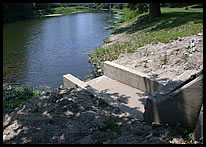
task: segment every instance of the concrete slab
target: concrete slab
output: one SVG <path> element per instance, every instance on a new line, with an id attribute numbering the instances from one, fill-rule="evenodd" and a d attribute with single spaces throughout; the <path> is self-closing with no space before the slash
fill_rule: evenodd
<path id="1" fill-rule="evenodd" d="M 74 76 L 70 74 L 65 74 L 67 75 L 63 75 L 63 79 L 64 87 L 65 87 L 68 88 L 66 87 L 74 88 L 79 87 L 83 89 L 87 86 L 85 83 Z"/>
<path id="2" fill-rule="evenodd" d="M 147 122 L 170 123 L 181 123 L 182 125 L 187 127 L 194 128 L 197 121 L 201 106 L 203 102 L 203 75 L 200 75 L 200 76 L 179 88 L 174 91 L 170 92 L 169 94 L 157 97 L 155 95 L 151 95 L 151 96 L 147 98 L 145 108 L 144 116 L 144 120 Z"/>
<path id="3" fill-rule="evenodd" d="M 68 74 L 63 76 L 64 87 L 74 88 L 79 87 L 86 90 L 92 94 L 96 97 L 102 99 L 110 105 L 116 107 L 117 107 L 123 112 L 121 113 L 126 113 L 129 117 L 136 118 L 143 120 L 144 106 L 147 98 L 149 94 L 146 93 L 142 91 L 119 82 L 110 78 L 106 76 L 102 76 L 94 79 L 87 82 L 82 81 L 70 74 Z"/>
<path id="4" fill-rule="evenodd" d="M 143 120 L 144 106 L 147 98 L 149 94 L 147 94 L 147 93 L 135 88 L 133 88 L 125 84 L 121 83 L 106 76 L 101 76 L 90 81 L 86 82 L 90 87 L 96 90 L 95 92 L 100 94 L 99 96 L 111 105 L 119 107 L 123 112 L 126 112 L 133 117 L 136 117 L 142 120 Z"/>
<path id="5" fill-rule="evenodd" d="M 105 61 L 107 62 L 104 62 L 104 75 L 120 82 L 135 88 L 139 89 L 148 93 L 152 93 L 166 84 L 164 81 L 158 80 L 155 79 L 148 76 L 147 74 L 136 71 L 137 70 L 130 69 L 121 65 L 119 65 L 115 63 L 109 61 Z"/>
<path id="6" fill-rule="evenodd" d="M 160 123 L 177 122 L 189 127 L 194 127 L 196 123 L 198 115 L 203 99 L 203 83 L 202 68 L 199 70 L 187 70 L 181 75 L 172 80 L 171 82 L 166 84 L 151 78 L 144 74 L 139 72 L 114 63 L 106 61 L 104 64 L 104 76 L 99 77 L 87 82 L 84 82 L 73 76 L 69 74 L 63 76 L 64 87 L 79 87 L 86 90 L 95 96 L 104 100 L 110 105 L 117 107 L 124 113 L 126 113 L 132 117 L 138 118 L 145 121 L 150 122 L 156 121 Z"/>

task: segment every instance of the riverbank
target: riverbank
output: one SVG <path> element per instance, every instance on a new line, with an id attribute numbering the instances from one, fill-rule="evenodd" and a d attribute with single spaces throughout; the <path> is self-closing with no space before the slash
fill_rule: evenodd
<path id="1" fill-rule="evenodd" d="M 63 88 L 62 86 L 51 91 L 44 91 L 38 92 L 40 96 L 32 96 L 19 104 L 11 111 L 3 111 L 3 143 L 8 144 L 38 144 L 42 143 L 53 144 L 72 144 L 70 143 L 82 144 L 165 144 L 203 143 L 201 142 L 192 142 L 193 131 L 187 129 L 177 124 L 164 125 L 158 124 L 148 124 L 137 119 L 131 118 L 125 113 L 109 105 L 101 99 L 96 98 L 89 93 L 79 88 Z M 193 13 L 189 14 L 185 12 L 179 18 L 175 15 L 165 13 L 163 19 L 148 23 L 148 15 L 143 15 L 133 19 L 129 22 L 122 24 L 114 30 L 113 34 L 106 39 L 104 45 L 101 50 L 96 50 L 96 55 L 94 64 L 101 67 L 101 63 L 105 60 L 114 60 L 124 56 L 131 55 L 137 56 L 137 51 L 142 50 L 141 55 L 147 60 L 142 60 L 144 68 L 150 67 L 151 59 L 148 58 L 157 53 L 148 49 L 148 48 L 157 45 L 159 41 L 164 43 L 163 48 L 168 43 L 166 47 L 161 49 L 166 49 L 170 43 L 175 43 L 172 45 L 177 45 L 175 50 L 172 54 L 179 54 L 184 55 L 180 61 L 176 61 L 180 65 L 185 63 L 189 58 L 194 57 L 196 53 L 200 55 L 203 49 L 196 43 L 202 43 L 202 16 L 198 13 Z M 163 70 L 168 63 L 168 56 L 170 52 L 166 52 L 166 56 L 162 56 L 161 61 Z M 3 100 L 8 96 L 9 85 L 4 91 Z M 185 13 L 192 17 L 190 21 L 184 22 Z M 18 100 L 17 94 L 15 93 L 9 98 Z M 196 35 L 187 40 L 183 35 Z M 172 19 L 179 20 L 178 24 L 174 21 L 170 20 L 169 15 Z M 183 47 L 184 40 L 188 43 Z M 20 91 L 18 87 L 15 91 Z M 135 67 L 137 64 L 131 64 Z M 180 52 L 186 50 L 188 52 Z M 167 24 L 168 20 L 171 23 Z M 193 61 L 195 66 L 195 59 Z"/>
<path id="2" fill-rule="evenodd" d="M 192 137 L 193 133 L 189 130 L 178 125 L 173 125 L 147 124 L 144 122 L 137 119 L 131 118 L 125 113 L 120 111 L 117 107 L 113 107 L 109 105 L 101 99 L 96 98 L 89 93 L 79 88 L 71 89 L 73 88 L 63 88 L 62 86 L 52 91 L 43 92 L 40 96 L 36 96 L 24 102 L 14 110 L 8 113 L 4 113 L 3 118 L 3 143 L 6 144 L 69 144 L 73 143 L 76 144 L 174 144 L 181 143 L 179 144 L 192 143 L 202 143 L 200 142 L 193 142 Z"/>
<path id="3" fill-rule="evenodd" d="M 4 21 L 4 24 L 10 23 L 23 20 L 32 19 L 48 17 L 59 16 L 71 14 L 78 13 L 92 12 L 97 11 L 106 11 L 102 9 L 93 9 L 83 6 L 75 6 L 71 7 L 59 7 L 50 9 L 49 12 L 43 11 L 45 10 L 39 10 L 36 12 L 32 12 L 26 15 L 25 13 L 24 16 L 15 17 L 11 17 L 8 21 Z"/>
<path id="4" fill-rule="evenodd" d="M 94 66 L 96 75 L 99 76 L 103 74 L 103 63 L 108 60 L 111 61 L 118 59 L 118 57 L 124 54 L 129 54 L 139 50 L 141 46 L 142 47 L 149 44 L 166 43 L 173 41 L 186 36 L 196 35 L 203 32 L 203 13 L 201 9 L 195 10 L 197 9 L 191 9 L 188 11 L 182 8 L 161 8 L 162 17 L 155 20 L 149 20 L 149 16 L 148 13 L 144 13 L 122 23 L 116 22 L 120 25 L 116 25 L 113 30 L 113 33 L 104 40 L 105 44 L 89 54 L 89 60 Z M 120 21 L 124 20 L 124 15 L 123 13 L 123 17 Z M 148 54 L 146 54 L 141 56 L 142 57 Z M 186 20 L 185 16 L 188 16 Z M 124 11 L 120 12 L 124 13 Z"/>

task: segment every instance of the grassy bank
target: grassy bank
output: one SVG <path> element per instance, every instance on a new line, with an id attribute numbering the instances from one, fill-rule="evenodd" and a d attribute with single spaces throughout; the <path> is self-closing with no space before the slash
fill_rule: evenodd
<path id="1" fill-rule="evenodd" d="M 34 96 L 40 96 L 45 89 L 44 90 L 40 88 L 38 89 L 36 89 L 29 87 L 17 85 L 3 84 L 3 109 L 4 111 L 8 111 L 13 110 L 23 102 L 28 100 L 32 98 Z"/>
<path id="2" fill-rule="evenodd" d="M 140 15 L 134 16 L 134 13 L 123 10 L 119 13 L 123 13 L 123 17 L 120 19 L 121 23 L 120 26 L 115 27 L 112 34 L 113 37 L 119 35 L 115 41 L 110 41 L 111 36 L 106 39 L 108 44 L 98 48 L 96 50 L 89 54 L 90 62 L 93 63 L 96 70 L 96 75 L 98 76 L 103 74 L 103 62 L 108 60 L 111 61 L 117 59 L 120 54 L 131 53 L 135 51 L 139 47 L 152 43 L 156 43 L 160 42 L 163 43 L 167 43 L 172 40 L 176 40 L 179 37 L 181 37 L 198 34 L 198 33 L 203 32 L 203 10 L 200 8 L 185 10 L 185 8 L 161 8 L 162 17 L 154 20 L 149 20 L 149 14 L 145 13 Z"/>
<path id="3" fill-rule="evenodd" d="M 73 7 L 58 7 L 53 9 L 53 13 L 68 14 L 66 13 L 79 12 L 79 11 L 83 12 L 88 10 L 88 8 L 83 6 L 77 6 Z"/>

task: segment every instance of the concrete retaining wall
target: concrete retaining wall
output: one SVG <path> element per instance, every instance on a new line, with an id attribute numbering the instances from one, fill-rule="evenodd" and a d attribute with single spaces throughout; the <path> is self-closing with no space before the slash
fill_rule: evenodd
<path id="1" fill-rule="evenodd" d="M 105 62 L 104 63 L 104 75 L 118 81 L 134 88 L 136 88 L 148 93 L 151 93 L 155 91 L 165 85 L 159 81 L 152 79 L 150 77 L 143 73 L 139 72 L 135 70 L 130 69 L 120 65 L 116 64 L 112 62 L 107 61 Z"/>
<path id="2" fill-rule="evenodd" d="M 152 94 L 146 101 L 144 116 L 144 120 L 147 122 L 169 123 L 180 123 L 184 126 L 191 127 L 189 128 L 194 128 L 196 124 L 199 114 L 201 106 L 203 102 L 203 75 L 200 75 L 200 76 L 191 81 L 185 85 L 168 94 L 161 97 L 160 96 L 156 97 L 154 96 L 160 93 Z M 164 87 L 160 89 L 164 89 L 164 92 L 168 90 L 163 88 L 166 88 Z"/>
<path id="3" fill-rule="evenodd" d="M 192 139 L 197 140 L 199 141 L 203 136 L 203 105 L 202 105 L 198 120 L 194 131 L 194 138 Z"/>

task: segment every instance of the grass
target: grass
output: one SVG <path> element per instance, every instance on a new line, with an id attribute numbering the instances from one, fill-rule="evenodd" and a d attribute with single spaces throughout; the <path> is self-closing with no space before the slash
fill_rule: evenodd
<path id="1" fill-rule="evenodd" d="M 111 118 L 106 119 L 104 122 L 104 124 L 98 127 L 100 131 L 104 131 L 104 132 L 108 130 L 109 129 L 110 129 L 116 133 L 119 134 L 121 134 L 121 132 L 120 128 L 119 128 L 115 118 L 109 117 Z"/>
<path id="2" fill-rule="evenodd" d="M 141 14 L 136 16 L 132 15 L 137 12 L 131 12 L 127 9 L 123 9 L 122 13 L 124 14 L 123 18 L 120 20 L 125 27 L 117 26 L 113 31 L 113 35 L 124 33 L 128 41 L 123 41 L 114 43 L 106 47 L 100 47 L 93 51 L 90 55 L 90 62 L 95 64 L 96 72 L 99 68 L 103 68 L 103 61 L 111 61 L 117 59 L 120 54 L 131 53 L 135 51 L 138 48 L 151 43 L 167 43 L 172 40 L 176 40 L 179 37 L 194 35 L 203 32 L 203 8 L 189 8 L 189 10 L 185 10 L 185 8 L 161 8 L 162 17 L 158 18 L 154 20 L 149 20 L 149 14 L 147 13 Z M 97 76 L 104 74 L 103 73 L 97 73 Z M 126 40 L 123 37 L 122 40 Z"/>
<path id="3" fill-rule="evenodd" d="M 123 17 L 118 21 L 121 22 L 129 22 L 134 18 L 136 17 L 138 13 L 136 12 L 138 11 L 132 11 L 128 8 L 124 8 L 123 10 L 122 8 L 121 15 L 122 13 L 124 17 Z"/>
<path id="4" fill-rule="evenodd" d="M 172 124 L 169 124 L 172 129 L 167 136 L 163 135 L 160 137 L 164 140 L 168 140 L 168 141 L 170 140 L 171 141 L 178 136 L 182 136 L 183 139 L 186 144 L 190 144 L 193 143 L 194 130 L 193 129 L 189 129 L 180 125 L 171 123 Z"/>
<path id="5" fill-rule="evenodd" d="M 33 88 L 22 86 L 12 86 L 7 84 L 3 84 L 3 109 L 6 110 L 12 110 L 16 108 L 18 106 L 24 101 L 31 99 L 33 96 L 37 96 L 41 95 L 42 91 L 38 90 L 34 90 Z"/>
<path id="6" fill-rule="evenodd" d="M 60 7 L 54 8 L 54 9 L 53 13 L 64 13 L 62 14 L 75 12 L 81 11 L 85 11 L 89 9 L 83 6 L 76 6 L 74 7 Z"/>

